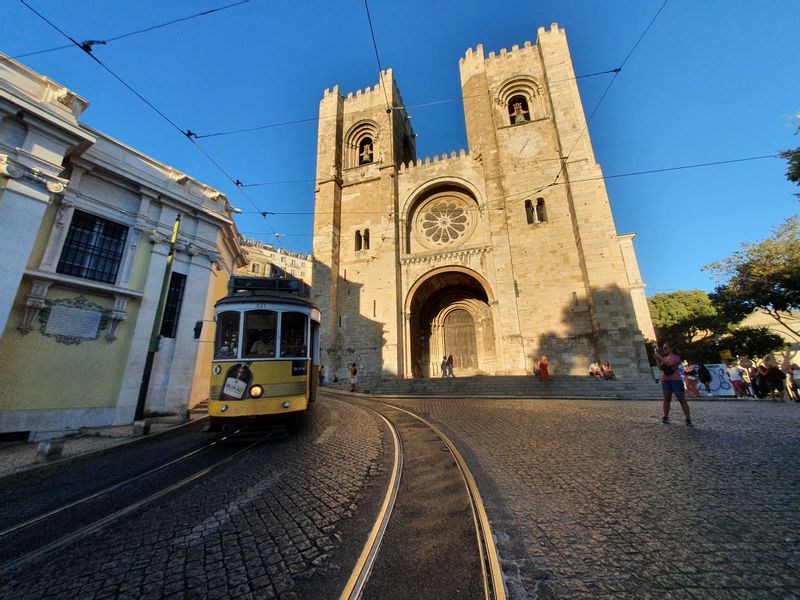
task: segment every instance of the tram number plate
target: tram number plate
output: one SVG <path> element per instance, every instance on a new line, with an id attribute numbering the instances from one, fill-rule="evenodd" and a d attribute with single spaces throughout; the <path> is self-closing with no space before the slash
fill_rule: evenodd
<path id="1" fill-rule="evenodd" d="M 307 366 L 308 362 L 305 360 L 292 360 L 292 376 L 298 376 L 307 374 Z"/>
<path id="2" fill-rule="evenodd" d="M 223 389 L 223 393 L 228 396 L 241 399 L 244 395 L 247 388 L 247 382 L 231 378 L 227 378 Z"/>

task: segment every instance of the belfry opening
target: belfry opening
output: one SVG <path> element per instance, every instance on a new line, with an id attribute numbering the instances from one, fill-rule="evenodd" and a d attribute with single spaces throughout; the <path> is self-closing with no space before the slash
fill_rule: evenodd
<path id="1" fill-rule="evenodd" d="M 416 377 L 435 377 L 441 375 L 441 361 L 452 354 L 455 374 L 463 376 L 494 373 L 496 369 L 496 357 L 493 321 L 488 286 L 482 278 L 466 269 L 453 268 L 440 270 L 422 279 L 410 292 L 409 313 L 409 338 L 412 375 Z"/>

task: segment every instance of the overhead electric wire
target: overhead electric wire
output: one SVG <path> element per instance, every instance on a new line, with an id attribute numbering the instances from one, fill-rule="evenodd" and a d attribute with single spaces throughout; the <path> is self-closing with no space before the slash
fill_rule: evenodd
<path id="1" fill-rule="evenodd" d="M 91 51 L 92 45 L 103 45 L 129 37 L 137 35 L 203 16 L 238 6 L 250 2 L 250 0 L 241 0 L 234 3 L 193 14 L 188 16 L 175 19 L 166 22 L 116 36 L 99 40 L 87 40 L 78 45 L 85 51 Z M 29 52 L 13 56 L 11 57 L 17 59 L 70 48 L 74 45 L 72 44 L 65 45 L 37 51 Z"/>
<path id="2" fill-rule="evenodd" d="M 323 118 L 336 118 L 335 114 L 334 116 L 319 117 L 319 116 L 290 120 L 243 128 L 214 132 L 206 134 L 192 133 L 193 139 L 199 139 L 225 136 L 258 131 L 274 128 L 320 121 Z M 394 108 L 401 108 L 405 110 L 416 108 L 423 108 L 438 105 L 462 102 L 467 99 L 480 97 L 491 93 L 487 91 L 479 94 L 442 99 L 413 104 L 406 104 Z M 619 72 L 619 68 L 613 69 L 569 77 L 551 82 L 551 84 L 567 81 L 580 79 Z"/>
<path id="3" fill-rule="evenodd" d="M 163 112 L 115 73 L 91 52 L 91 48 L 86 48 L 31 6 L 24 0 L 19 1 L 54 29 L 81 49 L 106 71 L 137 97 L 153 110 L 186 138 L 216 167 L 253 206 L 260 213 L 259 207 L 241 187 L 239 180 L 234 178 L 204 149 L 193 139 L 191 130 L 183 130 Z M 268 225 L 272 230 L 271 224 L 267 221 Z M 263 214 L 265 221 L 267 214 Z"/>
<path id="4" fill-rule="evenodd" d="M 386 86 L 383 80 L 383 69 L 381 65 L 376 39 L 368 5 L 368 0 L 364 0 L 365 9 L 369 27 L 377 64 L 378 67 L 381 86 L 385 100 L 387 112 L 391 112 L 393 107 L 390 105 L 386 91 Z"/>
<path id="5" fill-rule="evenodd" d="M 589 117 L 584 124 L 584 127 L 576 138 L 572 146 L 565 156 L 560 168 L 553 182 L 553 186 L 557 182 L 563 171 L 567 160 L 587 129 L 589 124 L 602 104 L 611 88 L 625 65 L 666 6 L 669 0 L 664 1 L 627 54 L 617 69 L 612 70 L 614 75 L 596 105 Z"/>

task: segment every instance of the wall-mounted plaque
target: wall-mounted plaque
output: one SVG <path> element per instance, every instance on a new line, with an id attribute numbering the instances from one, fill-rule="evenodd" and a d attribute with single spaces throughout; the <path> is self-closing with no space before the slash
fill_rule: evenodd
<path id="1" fill-rule="evenodd" d="M 100 331 L 106 327 L 108 319 L 107 310 L 100 306 L 87 301 L 82 296 L 74 299 L 47 301 L 47 307 L 39 314 L 43 327 L 42 331 L 44 335 L 53 337 L 59 342 L 69 344 L 76 344 L 86 341 L 97 339 Z"/>

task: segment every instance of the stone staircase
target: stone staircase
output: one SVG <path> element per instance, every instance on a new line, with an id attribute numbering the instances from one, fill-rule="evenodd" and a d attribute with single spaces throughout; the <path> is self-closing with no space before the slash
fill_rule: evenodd
<path id="1" fill-rule="evenodd" d="M 445 379 L 437 378 L 397 380 L 388 380 L 380 382 L 365 382 L 359 385 L 359 392 L 380 395 L 479 397 L 561 398 L 656 400 L 662 398 L 660 386 L 652 381 L 644 379 L 601 381 L 585 376 L 564 376 L 554 377 L 546 384 L 531 376 L 474 376 Z"/>

